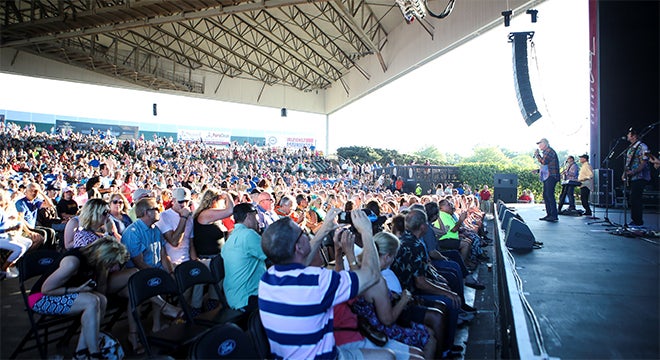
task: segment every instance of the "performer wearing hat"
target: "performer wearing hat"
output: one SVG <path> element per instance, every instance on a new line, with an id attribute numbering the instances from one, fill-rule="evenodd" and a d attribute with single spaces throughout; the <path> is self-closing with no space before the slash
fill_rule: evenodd
<path id="1" fill-rule="evenodd" d="M 630 190 L 630 195 L 628 199 L 628 204 L 631 210 L 631 223 L 628 225 L 637 226 L 643 226 L 643 189 L 650 180 L 650 170 L 648 164 L 648 147 L 638 137 L 637 131 L 631 127 L 628 131 L 627 138 L 630 143 L 626 153 L 624 172 L 621 179 L 626 182 Z"/>
<path id="2" fill-rule="evenodd" d="M 589 155 L 585 154 L 578 157 L 581 164 L 578 176 L 578 181 L 581 183 L 580 188 L 580 196 L 582 205 L 584 209 L 583 215 L 587 216 L 591 216 L 592 214 L 589 204 L 589 200 L 590 194 L 593 188 L 593 170 L 589 162 Z"/>

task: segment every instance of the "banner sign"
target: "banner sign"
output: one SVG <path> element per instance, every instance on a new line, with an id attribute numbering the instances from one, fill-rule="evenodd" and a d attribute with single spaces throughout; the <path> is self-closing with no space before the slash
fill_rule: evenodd
<path id="1" fill-rule="evenodd" d="M 203 130 L 179 130 L 177 136 L 178 140 L 183 141 L 201 141 L 208 145 L 229 145 L 231 141 L 231 134 L 226 132 Z"/>
<path id="2" fill-rule="evenodd" d="M 307 147 L 308 149 L 314 146 L 315 142 L 313 138 L 293 137 L 287 137 L 286 142 L 286 147 L 289 148 L 298 148 Z"/>
<path id="3" fill-rule="evenodd" d="M 93 123 L 61 120 L 56 120 L 55 126 L 57 132 L 68 132 L 72 131 L 88 135 L 92 133 L 92 131 L 101 135 L 105 135 L 109 133 L 114 137 L 121 139 L 137 139 L 139 129 L 137 126 L 115 125 Z"/>

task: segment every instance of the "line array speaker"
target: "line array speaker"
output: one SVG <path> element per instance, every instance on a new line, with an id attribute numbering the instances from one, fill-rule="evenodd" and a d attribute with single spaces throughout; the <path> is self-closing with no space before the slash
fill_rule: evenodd
<path id="1" fill-rule="evenodd" d="M 513 32 L 509 34 L 509 38 L 513 45 L 513 68 L 514 84 L 520 109 L 523 117 L 528 127 L 542 116 L 539 111 L 535 102 L 530 82 L 527 49 L 528 40 L 533 37 L 534 32 Z"/>

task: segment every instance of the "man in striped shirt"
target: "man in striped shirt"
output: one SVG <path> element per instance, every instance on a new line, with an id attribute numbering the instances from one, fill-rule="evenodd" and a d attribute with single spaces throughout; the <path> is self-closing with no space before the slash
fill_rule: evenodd
<path id="1" fill-rule="evenodd" d="M 333 332 L 333 307 L 357 296 L 378 281 L 380 275 L 378 254 L 374 243 L 371 223 L 364 211 L 356 210 L 350 213 L 354 226 L 361 235 L 364 247 L 361 269 L 354 271 L 336 271 L 309 265 L 319 251 L 322 240 L 336 225 L 335 220 L 339 210 L 334 208 L 327 213 L 326 221 L 313 239 L 309 235 L 288 217 L 276 221 L 267 228 L 262 237 L 262 247 L 266 255 L 275 264 L 262 276 L 259 286 L 259 304 L 260 314 L 270 345 L 273 358 L 298 359 L 340 359 L 353 356 L 361 359 L 362 353 L 347 353 L 336 348 Z M 389 358 L 388 353 L 383 353 L 384 358 Z"/>

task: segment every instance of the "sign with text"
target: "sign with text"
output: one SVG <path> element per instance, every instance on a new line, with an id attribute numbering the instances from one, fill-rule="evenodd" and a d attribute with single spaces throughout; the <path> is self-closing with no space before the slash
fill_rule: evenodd
<path id="1" fill-rule="evenodd" d="M 231 134 L 227 132 L 214 131 L 206 130 L 179 130 L 177 136 L 178 140 L 185 141 L 201 141 L 208 145 L 229 145 L 231 141 Z"/>

